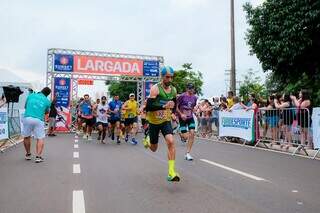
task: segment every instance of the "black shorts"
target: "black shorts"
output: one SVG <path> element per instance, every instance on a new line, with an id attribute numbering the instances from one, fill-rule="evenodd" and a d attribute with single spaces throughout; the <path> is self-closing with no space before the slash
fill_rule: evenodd
<path id="1" fill-rule="evenodd" d="M 85 118 L 82 118 L 82 123 L 84 123 L 88 126 L 90 127 L 94 126 L 95 122 L 94 118 L 89 119 Z"/>
<path id="2" fill-rule="evenodd" d="M 110 119 L 109 121 L 111 125 L 113 125 L 117 122 L 120 122 L 120 118 L 116 118 L 118 119 Z"/>
<path id="3" fill-rule="evenodd" d="M 172 134 L 173 134 L 173 130 L 170 121 L 167 121 L 161 124 L 155 125 L 157 124 L 149 124 L 149 131 L 150 143 L 153 144 L 157 144 L 159 139 L 159 136 L 160 130 L 164 137 L 167 135 Z"/>
<path id="4" fill-rule="evenodd" d="M 126 118 L 124 122 L 125 126 L 129 126 L 135 123 L 137 123 L 138 119 L 139 118 L 135 117 L 133 118 Z"/>
<path id="5" fill-rule="evenodd" d="M 193 118 L 192 118 L 185 120 L 185 121 L 181 119 L 180 122 L 180 131 L 181 133 L 185 133 L 193 129 L 194 131 L 195 127 L 195 122 Z"/>
<path id="6" fill-rule="evenodd" d="M 96 124 L 97 128 L 100 124 L 101 125 L 103 126 L 103 128 L 107 128 L 108 127 L 108 123 L 98 122 Z"/>

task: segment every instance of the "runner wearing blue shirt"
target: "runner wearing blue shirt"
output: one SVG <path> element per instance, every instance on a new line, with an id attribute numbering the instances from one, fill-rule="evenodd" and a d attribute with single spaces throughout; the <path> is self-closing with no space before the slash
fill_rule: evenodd
<path id="1" fill-rule="evenodd" d="M 113 141 L 115 136 L 116 134 L 117 140 L 117 144 L 120 144 L 120 138 L 121 126 L 120 128 L 121 114 L 122 103 L 119 99 L 119 95 L 115 95 L 113 99 L 109 104 L 109 110 L 110 116 L 109 121 L 111 125 L 111 130 L 112 134 L 111 135 Z"/>
<path id="2" fill-rule="evenodd" d="M 93 106 L 90 100 L 90 98 L 88 94 L 86 94 L 85 96 L 84 94 L 84 99 L 79 105 L 80 115 L 82 119 L 84 128 L 83 127 L 84 136 L 83 134 L 83 139 L 87 139 L 90 141 L 92 140 L 92 136 L 91 135 L 92 131 L 92 127 L 93 127 L 95 123 L 94 121 L 93 110 Z"/>
<path id="3" fill-rule="evenodd" d="M 51 92 L 51 89 L 47 87 L 44 87 L 41 92 L 37 93 L 33 93 L 28 96 L 26 101 L 25 108 L 25 112 L 23 120 L 22 119 L 23 127 L 22 135 L 24 138 L 24 146 L 26 151 L 25 160 L 31 160 L 32 158 L 30 150 L 31 146 L 31 136 L 34 136 L 35 139 L 37 139 L 36 151 L 36 155 L 35 162 L 39 163 L 43 161 L 42 154 L 44 146 L 45 131 L 45 127 L 44 118 L 46 113 L 48 113 L 51 105 L 51 103 L 47 97 L 48 97 Z"/>

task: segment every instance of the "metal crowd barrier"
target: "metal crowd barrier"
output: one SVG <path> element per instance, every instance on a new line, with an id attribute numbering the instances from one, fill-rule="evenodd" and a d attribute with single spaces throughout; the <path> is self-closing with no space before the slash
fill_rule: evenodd
<path id="1" fill-rule="evenodd" d="M 308 154 L 306 148 L 312 149 L 312 134 L 311 130 L 312 126 L 311 115 L 310 111 L 307 109 L 287 108 L 283 109 L 274 109 L 260 108 L 258 113 L 256 116 L 256 123 L 259 127 L 259 132 L 258 137 L 256 141 L 256 146 L 261 143 L 267 148 L 269 148 L 265 143 L 269 143 L 271 147 L 274 145 L 280 145 L 280 149 L 284 147 L 287 149 L 290 147 L 296 147 L 292 155 L 295 155 L 298 151 L 303 150 L 307 156 Z"/>
<path id="2" fill-rule="evenodd" d="M 260 108 L 255 116 L 255 145 L 256 147 L 261 144 L 266 148 L 272 148 L 273 145 L 280 145 L 281 149 L 287 149 L 291 147 L 295 147 L 294 148 L 292 155 L 296 155 L 298 152 L 303 151 L 308 157 L 309 155 L 306 149 L 313 149 L 312 132 L 312 122 L 311 118 L 312 114 L 309 109 L 288 108 L 280 109 L 274 109 Z M 235 138 L 229 137 L 219 138 L 219 129 L 215 127 L 214 122 L 211 122 L 212 126 L 212 136 L 220 140 L 231 141 Z M 203 126 L 200 119 L 198 119 L 199 124 L 196 131 L 198 137 L 203 137 L 202 130 L 203 130 Z M 320 149 L 318 149 L 313 157 L 314 158 L 320 153 Z M 247 141 L 243 141 L 244 146 Z"/>

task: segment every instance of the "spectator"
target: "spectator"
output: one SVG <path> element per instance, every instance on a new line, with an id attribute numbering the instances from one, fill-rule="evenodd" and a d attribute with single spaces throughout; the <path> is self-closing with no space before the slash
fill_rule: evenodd
<path id="1" fill-rule="evenodd" d="M 33 93 L 28 96 L 26 101 L 25 108 L 25 113 L 23 121 L 23 130 L 22 135 L 24 138 L 24 146 L 26 151 L 25 160 L 31 160 L 31 154 L 30 150 L 31 146 L 31 136 L 33 135 L 37 140 L 36 151 L 36 155 L 35 162 L 38 163 L 42 162 L 44 160 L 41 155 L 43 151 L 44 145 L 45 132 L 44 125 L 44 119 L 45 115 L 49 110 L 51 103 L 47 98 L 51 92 L 51 89 L 47 87 L 44 87 L 41 92 L 37 93 Z"/>
<path id="2" fill-rule="evenodd" d="M 283 101 L 281 102 L 277 99 L 275 99 L 275 106 L 277 109 L 281 109 L 282 111 L 281 117 L 282 119 L 285 137 L 284 139 L 287 144 L 285 147 L 287 149 L 292 146 L 292 140 L 291 129 L 295 116 L 293 109 L 293 105 L 290 98 L 290 95 L 285 93 L 282 98 Z"/>
<path id="3" fill-rule="evenodd" d="M 306 145 L 308 145 L 308 148 L 312 149 L 314 147 L 313 146 L 310 135 L 308 130 L 311 125 L 311 110 L 312 110 L 311 106 L 310 95 L 308 91 L 306 90 L 301 90 L 299 94 L 299 99 L 297 100 L 298 99 L 294 96 L 290 96 L 293 102 L 297 108 L 297 116 L 298 124 L 301 128 L 301 144 Z M 307 141 L 309 142 L 307 144 L 306 140 Z"/>
<path id="4" fill-rule="evenodd" d="M 229 107 L 229 111 L 236 110 L 246 109 L 245 108 L 245 106 L 239 101 L 239 97 L 235 96 L 233 98 L 233 105 L 230 109 Z"/>
<path id="5" fill-rule="evenodd" d="M 230 109 L 234 104 L 234 99 L 233 101 L 234 93 L 231 91 L 228 92 L 227 103 L 228 109 Z"/>
<path id="6" fill-rule="evenodd" d="M 0 101 L 0 108 L 4 106 L 6 103 L 6 99 L 4 95 L 2 95 Z"/>
<path id="7" fill-rule="evenodd" d="M 279 113 L 277 109 L 276 111 L 274 100 L 275 100 L 275 96 L 274 95 L 270 95 L 267 103 L 268 105 L 266 108 L 266 118 L 264 136 L 265 137 L 267 133 L 268 128 L 270 127 L 271 131 L 272 142 L 271 145 L 272 145 L 276 144 L 277 136 L 278 125 L 279 119 Z"/>
<path id="8" fill-rule="evenodd" d="M 54 134 L 54 132 L 56 125 L 56 119 L 58 112 L 57 114 L 56 103 L 56 96 L 52 101 L 50 108 L 49 117 L 48 135 L 49 137 L 56 136 L 56 134 Z"/>
<path id="9" fill-rule="evenodd" d="M 219 98 L 217 97 L 215 98 L 213 98 L 213 104 L 212 109 L 213 107 L 212 116 L 212 123 L 214 123 L 217 130 L 218 132 L 219 124 L 219 108 L 220 110 Z"/>

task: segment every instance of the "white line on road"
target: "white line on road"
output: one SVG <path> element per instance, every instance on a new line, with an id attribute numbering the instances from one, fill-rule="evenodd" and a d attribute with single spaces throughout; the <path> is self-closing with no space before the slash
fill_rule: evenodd
<path id="1" fill-rule="evenodd" d="M 79 148 L 79 145 L 78 144 L 74 144 L 74 148 Z"/>
<path id="2" fill-rule="evenodd" d="M 80 164 L 73 164 L 73 173 L 76 174 L 80 174 L 81 173 Z"/>
<path id="3" fill-rule="evenodd" d="M 73 152 L 73 158 L 79 158 L 79 152 Z"/>
<path id="4" fill-rule="evenodd" d="M 75 139 L 75 143 L 78 143 L 78 139 Z"/>
<path id="5" fill-rule="evenodd" d="M 85 213 L 85 205 L 83 191 L 81 190 L 77 191 L 73 191 L 73 213 Z"/>
<path id="6" fill-rule="evenodd" d="M 252 179 L 258 181 L 266 181 L 266 180 L 260 177 L 255 176 L 238 170 L 222 165 L 205 159 L 201 159 L 199 160 L 207 163 L 218 167 L 224 169 L 238 174 Z"/>

